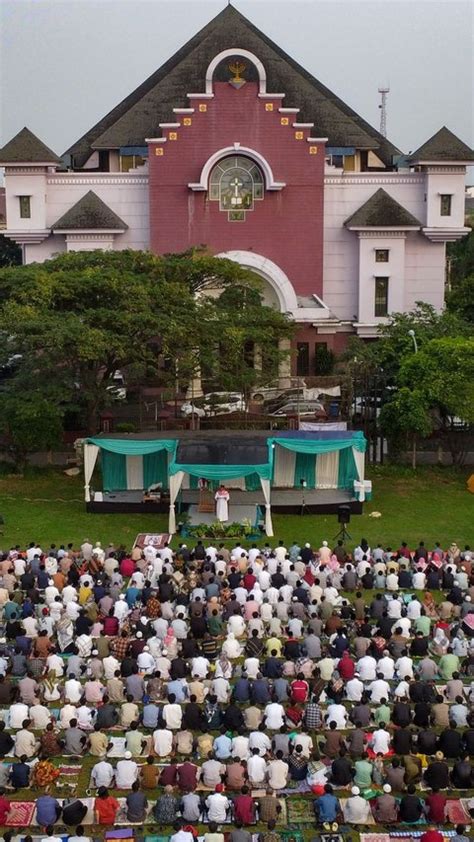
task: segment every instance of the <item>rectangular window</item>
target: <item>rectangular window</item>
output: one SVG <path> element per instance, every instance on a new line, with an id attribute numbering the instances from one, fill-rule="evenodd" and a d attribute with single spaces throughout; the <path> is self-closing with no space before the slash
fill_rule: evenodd
<path id="1" fill-rule="evenodd" d="M 296 370 L 297 376 L 307 376 L 309 373 L 309 342 L 301 342 L 297 344 L 297 361 Z"/>
<path id="2" fill-rule="evenodd" d="M 451 194 L 440 194 L 440 216 L 451 216 L 451 208 L 452 198 Z"/>
<path id="3" fill-rule="evenodd" d="M 19 196 L 20 218 L 31 218 L 31 197 L 26 195 L 24 196 Z"/>
<path id="4" fill-rule="evenodd" d="M 142 156 L 134 154 L 128 155 L 120 155 L 120 172 L 127 172 L 132 169 L 143 166 L 145 162 L 145 160 Z"/>
<path id="5" fill-rule="evenodd" d="M 389 250 L 387 249 L 375 249 L 375 261 L 378 263 L 387 263 L 389 260 Z"/>
<path id="6" fill-rule="evenodd" d="M 375 277 L 375 294 L 374 317 L 385 317 L 388 313 L 388 289 L 389 277 Z"/>

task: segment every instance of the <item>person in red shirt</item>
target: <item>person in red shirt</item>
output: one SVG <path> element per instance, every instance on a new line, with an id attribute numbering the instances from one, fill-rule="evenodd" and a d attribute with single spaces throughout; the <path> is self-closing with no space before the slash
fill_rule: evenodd
<path id="1" fill-rule="evenodd" d="M 434 828 L 431 828 L 424 832 L 420 838 L 420 842 L 443 842 L 444 838 L 442 834 Z"/>
<path id="2" fill-rule="evenodd" d="M 355 671 L 355 663 L 351 658 L 349 653 L 346 649 L 342 655 L 337 668 L 340 676 L 345 683 L 350 680 L 354 677 Z"/>
<path id="3" fill-rule="evenodd" d="M 10 810 L 11 804 L 9 800 L 5 798 L 5 790 L 2 788 L 0 788 L 0 826 L 5 826 L 7 817 Z"/>
<path id="4" fill-rule="evenodd" d="M 181 792 L 188 791 L 194 792 L 197 786 L 198 780 L 199 767 L 190 761 L 185 761 L 184 763 L 179 765 L 177 769 L 177 782 Z"/>
<path id="5" fill-rule="evenodd" d="M 428 809 L 427 816 L 428 820 L 439 825 L 445 824 L 446 797 L 437 789 L 433 788 L 431 794 L 425 799 L 425 803 Z"/>
<path id="6" fill-rule="evenodd" d="M 298 673 L 296 679 L 290 684 L 291 698 L 292 702 L 299 703 L 304 703 L 308 700 L 309 692 L 309 685 L 307 681 L 305 681 L 303 673 Z"/>
<path id="7" fill-rule="evenodd" d="M 243 825 L 247 825 L 255 823 L 255 804 L 247 786 L 243 786 L 241 790 L 241 794 L 234 799 L 234 813 L 235 819 L 241 821 Z"/>
<path id="8" fill-rule="evenodd" d="M 250 568 L 243 578 L 243 585 L 247 591 L 251 591 L 256 583 L 257 580 L 254 574 L 252 569 Z"/>
<path id="9" fill-rule="evenodd" d="M 130 578 L 136 570 L 136 564 L 132 559 L 128 558 L 124 558 L 120 563 L 120 571 L 121 575 L 125 578 Z"/>
<path id="10" fill-rule="evenodd" d="M 95 800 L 94 807 L 95 816 L 98 824 L 107 825 L 113 825 L 115 822 L 116 815 L 119 809 L 119 802 L 114 797 L 109 795 L 107 788 L 103 787 L 99 787 L 98 792 L 98 796 Z"/>

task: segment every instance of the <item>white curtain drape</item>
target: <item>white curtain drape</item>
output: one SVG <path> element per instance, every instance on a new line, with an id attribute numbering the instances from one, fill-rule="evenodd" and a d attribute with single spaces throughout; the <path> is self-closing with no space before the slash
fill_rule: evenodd
<path id="1" fill-rule="evenodd" d="M 265 501 L 265 529 L 267 536 L 272 537 L 274 533 L 273 532 L 273 528 L 271 515 L 270 492 L 270 481 L 266 479 L 261 478 L 260 480 Z"/>
<path id="2" fill-rule="evenodd" d="M 326 453 L 321 453 L 317 455 L 316 464 L 316 488 L 327 489 L 333 489 L 338 487 L 339 455 L 339 450 Z"/>
<path id="3" fill-rule="evenodd" d="M 90 483 L 99 452 L 99 447 L 91 443 L 84 443 L 83 451 L 84 453 L 84 475 L 85 483 L 84 485 L 85 501 L 90 503 Z"/>
<path id="4" fill-rule="evenodd" d="M 296 453 L 287 449 L 276 445 L 275 455 L 273 487 L 289 487 L 293 488 L 294 484 Z"/>
<path id="5" fill-rule="evenodd" d="M 360 451 L 353 447 L 352 450 L 357 471 L 359 479 L 362 483 L 364 480 L 365 456 L 365 453 Z"/>
<path id="6" fill-rule="evenodd" d="M 355 448 L 352 448 L 355 464 L 359 479 L 354 482 L 354 491 L 360 502 L 365 502 L 364 470 L 365 466 L 365 454 Z"/>
<path id="7" fill-rule="evenodd" d="M 127 489 L 130 490 L 143 489 L 143 455 L 137 455 L 135 456 L 126 456 Z"/>
<path id="8" fill-rule="evenodd" d="M 178 471 L 177 473 L 170 475 L 169 480 L 170 503 L 169 512 L 169 534 L 175 534 L 176 530 L 175 503 L 185 475 L 183 471 Z"/>

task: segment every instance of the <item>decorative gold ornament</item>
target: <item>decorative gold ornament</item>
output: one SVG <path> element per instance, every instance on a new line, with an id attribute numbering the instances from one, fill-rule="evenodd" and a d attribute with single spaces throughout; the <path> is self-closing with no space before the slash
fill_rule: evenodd
<path id="1" fill-rule="evenodd" d="M 192 125 L 192 119 L 189 117 L 185 117 L 183 120 L 183 124 L 184 126 L 188 126 Z"/>
<path id="2" fill-rule="evenodd" d="M 318 151 L 318 147 L 316 146 L 310 146 L 309 149 L 309 154 L 314 155 L 316 155 Z"/>
<path id="3" fill-rule="evenodd" d="M 280 122 L 282 126 L 288 126 L 289 124 L 289 118 L 287 117 L 281 117 L 280 120 Z"/>
<path id="4" fill-rule="evenodd" d="M 265 104 L 265 110 L 268 111 L 273 111 L 273 103 L 269 102 Z"/>
<path id="5" fill-rule="evenodd" d="M 170 141 L 176 141 L 178 137 L 178 136 L 177 132 L 170 132 L 168 137 Z"/>
<path id="6" fill-rule="evenodd" d="M 295 134 L 295 139 L 298 140 L 302 140 L 304 137 L 304 133 L 301 131 L 296 131 Z"/>
<path id="7" fill-rule="evenodd" d="M 155 147 L 155 155 L 158 156 L 163 156 L 164 154 L 164 149 L 161 147 Z"/>
<path id="8" fill-rule="evenodd" d="M 206 112 L 207 110 L 207 103 L 200 103 L 199 106 L 199 111 L 202 112 Z"/>
<path id="9" fill-rule="evenodd" d="M 229 70 L 234 74 L 233 78 L 229 81 L 234 84 L 239 85 L 244 84 L 246 80 L 242 78 L 241 74 L 245 71 L 246 65 L 242 62 L 237 61 L 228 65 Z"/>

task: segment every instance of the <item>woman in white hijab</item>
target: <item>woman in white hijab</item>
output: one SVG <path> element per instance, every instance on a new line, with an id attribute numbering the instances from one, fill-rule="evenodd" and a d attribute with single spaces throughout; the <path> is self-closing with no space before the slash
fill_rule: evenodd
<path id="1" fill-rule="evenodd" d="M 434 655 L 441 656 L 446 654 L 449 644 L 449 639 L 446 634 L 444 629 L 437 627 L 434 634 L 432 643 L 430 645 L 431 650 Z"/>
<path id="2" fill-rule="evenodd" d="M 230 660 L 238 658 L 242 655 L 243 648 L 232 632 L 229 632 L 226 639 L 223 644 L 222 649 L 222 654 L 226 656 Z"/>

